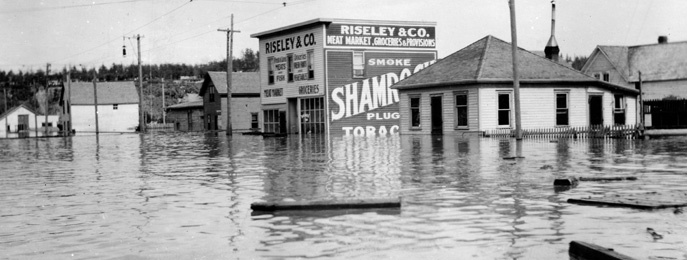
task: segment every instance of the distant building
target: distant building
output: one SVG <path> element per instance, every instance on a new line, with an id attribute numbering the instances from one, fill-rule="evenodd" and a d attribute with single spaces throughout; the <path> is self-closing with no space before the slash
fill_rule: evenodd
<path id="1" fill-rule="evenodd" d="M 512 45 L 492 36 L 487 36 L 448 56 L 429 67 L 420 71 L 392 86 L 400 91 L 400 134 L 478 134 L 484 131 L 500 129 L 514 129 L 515 123 L 512 66 Z M 636 100 L 637 90 L 601 81 L 553 61 L 519 48 L 517 53 L 519 65 L 522 128 L 562 128 L 595 125 L 636 124 Z"/>
<path id="2" fill-rule="evenodd" d="M 642 91 L 644 100 L 655 99 L 662 99 L 668 97 L 687 98 L 687 41 L 668 43 L 667 37 L 661 36 L 657 44 L 630 46 L 597 46 L 593 51 L 582 69 L 582 72 L 603 81 L 629 88 L 639 88 L 640 76 L 641 71 Z"/>
<path id="3" fill-rule="evenodd" d="M 45 122 L 45 115 L 37 114 L 35 111 L 25 104 L 20 105 L 12 108 L 0 115 L 0 138 L 13 137 L 27 137 L 36 132 L 40 132 L 39 135 L 43 133 L 45 130 L 46 125 L 50 128 L 49 131 L 54 132 L 58 130 L 59 115 L 48 115 L 47 125 Z"/>
<path id="4" fill-rule="evenodd" d="M 385 136 L 398 134 L 399 121 L 398 104 L 398 92 L 388 87 L 425 67 L 437 60 L 435 22 L 362 20 L 318 18 L 251 35 L 259 40 L 260 77 L 262 84 L 261 100 L 265 131 L 294 134 L 330 134 L 335 136 L 369 134 Z"/>
<path id="5" fill-rule="evenodd" d="M 135 132 L 139 124 L 139 97 L 136 87 L 132 81 L 126 81 L 124 82 L 97 82 L 97 95 L 99 132 Z M 65 89 L 62 94 L 61 103 L 63 107 L 61 116 L 61 120 L 64 124 L 77 132 L 95 132 L 96 128 L 95 121 L 95 106 L 93 82 L 72 82 L 70 83 L 65 83 Z M 68 122 L 71 117 L 71 123 Z"/>
<path id="6" fill-rule="evenodd" d="M 260 84 L 259 72 L 234 72 L 232 75 L 232 85 L 231 110 L 232 130 L 236 132 L 244 132 L 258 130 L 260 129 Z M 226 72 L 208 72 L 205 76 L 199 94 L 203 99 L 203 113 L 205 130 L 226 130 L 226 126 L 227 114 L 226 101 L 228 97 Z"/>
<path id="7" fill-rule="evenodd" d="M 174 124 L 174 129 L 177 131 L 183 131 L 187 132 L 192 131 L 204 131 L 203 123 L 204 119 L 203 108 L 203 100 L 198 100 L 200 101 L 195 101 L 178 104 L 170 106 L 166 108 L 167 112 L 166 114 L 167 118 L 167 122 Z"/>

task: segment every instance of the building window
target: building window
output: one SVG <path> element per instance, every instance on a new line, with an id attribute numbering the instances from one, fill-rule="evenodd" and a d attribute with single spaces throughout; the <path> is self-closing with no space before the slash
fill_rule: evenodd
<path id="1" fill-rule="evenodd" d="M 267 133 L 279 133 L 280 126 L 279 124 L 280 120 L 279 116 L 280 116 L 279 110 L 265 110 L 263 111 L 264 115 L 263 119 L 264 121 L 264 132 Z"/>
<path id="2" fill-rule="evenodd" d="M 268 84 L 274 84 L 275 79 L 274 70 L 274 61 L 273 57 L 269 57 L 267 66 L 268 68 Z"/>
<path id="3" fill-rule="evenodd" d="M 602 79 L 601 78 L 601 74 L 599 73 L 593 73 L 593 77 L 597 79 L 598 80 Z"/>
<path id="4" fill-rule="evenodd" d="M 287 57 L 287 66 L 288 78 L 288 82 L 293 82 L 294 79 L 293 74 L 293 63 L 294 61 L 293 56 L 292 54 L 288 54 Z"/>
<path id="5" fill-rule="evenodd" d="M 610 74 L 608 72 L 604 72 L 606 73 L 603 73 L 603 81 L 608 82 L 610 82 Z"/>
<path id="6" fill-rule="evenodd" d="M 353 52 L 353 77 L 356 78 L 360 77 L 364 77 L 364 53 L 362 52 Z"/>
<path id="7" fill-rule="evenodd" d="M 113 110 L 118 110 L 118 104 L 113 104 Z"/>
<path id="8" fill-rule="evenodd" d="M 257 129 L 259 126 L 258 117 L 258 113 L 251 113 L 251 128 L 253 129 Z"/>
<path id="9" fill-rule="evenodd" d="M 625 123 L 625 111 L 626 105 L 625 100 L 623 95 L 614 95 L 614 124 L 619 125 L 624 125 Z"/>
<path id="10" fill-rule="evenodd" d="M 48 122 L 47 125 L 48 127 L 52 127 L 52 122 Z M 45 127 L 46 125 L 46 123 L 44 122 L 42 122 L 42 127 Z"/>
<path id="11" fill-rule="evenodd" d="M 510 99 L 510 93 L 499 93 L 498 96 L 498 126 L 510 126 L 510 116 L 511 112 Z"/>
<path id="12" fill-rule="evenodd" d="M 307 53 L 307 63 L 308 75 L 308 79 L 313 79 L 315 78 L 314 67 L 314 51 L 310 50 Z"/>
<path id="13" fill-rule="evenodd" d="M 569 124 L 569 116 L 568 93 L 564 93 L 558 92 L 559 93 L 555 93 L 556 119 L 556 126 L 568 126 Z"/>
<path id="14" fill-rule="evenodd" d="M 208 90 L 209 102 L 214 102 L 215 98 L 215 90 L 213 86 L 210 86 Z"/>
<path id="15" fill-rule="evenodd" d="M 457 93 L 455 96 L 456 129 L 457 128 L 468 128 L 468 94 L 466 93 Z"/>
<path id="16" fill-rule="evenodd" d="M 414 97 L 410 97 L 410 113 L 411 127 L 416 128 L 420 127 L 421 126 L 420 113 L 420 99 L 419 95 Z"/>

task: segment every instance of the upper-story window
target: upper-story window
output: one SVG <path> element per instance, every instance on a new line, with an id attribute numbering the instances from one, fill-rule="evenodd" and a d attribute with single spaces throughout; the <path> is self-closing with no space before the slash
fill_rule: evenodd
<path id="1" fill-rule="evenodd" d="M 292 54 L 288 54 L 287 57 L 287 68 L 288 78 L 288 82 L 293 82 L 294 78 L 293 69 L 293 63 L 294 61 L 293 56 Z"/>
<path id="2" fill-rule="evenodd" d="M 268 57 L 268 62 L 267 66 L 268 70 L 268 84 L 274 84 L 275 80 L 274 71 L 274 61 L 273 57 Z"/>
<path id="3" fill-rule="evenodd" d="M 113 104 L 113 110 L 118 110 L 118 104 Z"/>
<path id="4" fill-rule="evenodd" d="M 604 72 L 602 75 L 603 79 L 603 81 L 610 82 L 610 74 L 608 72 Z"/>
<path id="5" fill-rule="evenodd" d="M 353 77 L 355 78 L 360 77 L 364 77 L 365 72 L 364 71 L 364 53 L 362 52 L 353 52 Z"/>
<path id="6" fill-rule="evenodd" d="M 308 79 L 313 79 L 315 78 L 314 67 L 314 52 L 313 50 L 309 50 L 307 53 L 307 63 L 308 75 Z"/>
<path id="7" fill-rule="evenodd" d="M 210 102 L 214 102 L 215 98 L 215 91 L 214 86 L 212 86 L 208 88 L 209 103 Z"/>

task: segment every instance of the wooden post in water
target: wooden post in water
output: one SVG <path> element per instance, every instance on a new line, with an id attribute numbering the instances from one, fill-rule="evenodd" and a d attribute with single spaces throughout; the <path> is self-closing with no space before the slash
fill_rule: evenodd
<path id="1" fill-rule="evenodd" d="M 522 140 L 521 118 L 520 103 L 520 94 L 518 73 L 517 50 L 518 49 L 517 42 L 516 18 L 515 11 L 515 0 L 509 0 L 510 12 L 511 27 L 512 45 L 513 81 L 514 94 L 515 112 L 515 123 L 516 127 L 515 132 L 515 136 L 516 140 Z"/>

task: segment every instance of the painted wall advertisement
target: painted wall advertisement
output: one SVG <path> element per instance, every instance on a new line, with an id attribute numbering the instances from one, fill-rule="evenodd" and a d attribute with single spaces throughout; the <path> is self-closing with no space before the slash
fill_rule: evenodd
<path id="1" fill-rule="evenodd" d="M 329 46 L 345 46 L 397 48 L 429 48 L 431 49 L 436 47 L 435 30 L 434 26 L 409 26 L 387 25 L 338 24 L 331 24 L 326 31 L 326 44 Z"/>
<path id="2" fill-rule="evenodd" d="M 435 52 L 415 53 L 399 53 L 365 52 L 365 63 L 366 77 L 362 79 L 352 79 L 348 73 L 348 80 L 341 80 L 341 76 L 333 75 L 329 79 L 329 103 L 330 133 L 334 135 L 355 136 L 364 136 L 377 135 L 382 136 L 398 134 L 400 125 L 399 100 L 398 90 L 388 88 L 392 85 L 421 70 L 435 62 L 436 56 Z M 351 52 L 329 52 L 330 58 L 351 56 Z M 330 73 L 341 73 L 330 69 Z"/>

